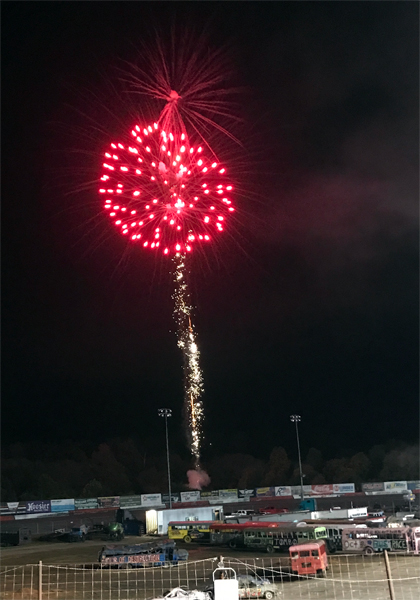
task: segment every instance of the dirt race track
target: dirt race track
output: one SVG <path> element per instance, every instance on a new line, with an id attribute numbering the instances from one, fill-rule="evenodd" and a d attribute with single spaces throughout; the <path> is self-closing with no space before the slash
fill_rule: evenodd
<path id="1" fill-rule="evenodd" d="M 271 555 L 206 546 L 184 545 L 190 553 L 188 562 L 172 568 L 141 568 L 128 570 L 100 568 L 97 562 L 98 553 L 106 541 L 88 541 L 84 543 L 60 543 L 36 542 L 16 547 L 2 548 L 0 579 L 0 597 L 5 600 L 39 600 L 41 587 L 41 600 L 145 600 L 156 597 L 177 586 L 184 586 L 188 589 L 199 589 L 212 580 L 213 571 L 223 554 L 225 567 L 232 566 L 238 574 L 254 574 L 264 568 L 264 576 L 270 580 L 276 598 L 291 600 L 305 599 L 336 600 L 385 600 L 391 598 L 392 589 L 394 600 L 418 600 L 420 596 L 420 556 L 389 553 L 391 584 L 388 580 L 384 554 L 377 554 L 372 556 L 350 555 L 333 555 L 329 557 L 330 567 L 326 578 L 295 579 L 288 574 L 289 562 L 286 554 Z M 145 538 L 129 537 L 124 542 L 131 544 L 143 542 Z"/>

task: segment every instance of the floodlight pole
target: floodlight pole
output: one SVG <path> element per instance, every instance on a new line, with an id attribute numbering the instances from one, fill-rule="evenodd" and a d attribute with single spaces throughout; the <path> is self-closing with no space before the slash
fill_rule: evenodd
<path id="1" fill-rule="evenodd" d="M 167 462 L 168 479 L 169 501 L 169 508 L 172 508 L 171 485 L 170 467 L 169 452 L 168 432 L 167 419 L 172 416 L 172 410 L 167 408 L 158 409 L 158 415 L 165 418 L 165 426 L 166 440 Z"/>
<path id="2" fill-rule="evenodd" d="M 298 422 L 301 422 L 301 416 L 296 414 L 290 416 L 290 420 L 295 423 L 296 430 L 297 444 L 298 450 L 299 470 L 300 474 L 301 494 L 301 498 L 302 502 L 304 500 L 303 481 L 302 465 L 301 461 L 300 446 L 299 441 L 298 426 Z"/>

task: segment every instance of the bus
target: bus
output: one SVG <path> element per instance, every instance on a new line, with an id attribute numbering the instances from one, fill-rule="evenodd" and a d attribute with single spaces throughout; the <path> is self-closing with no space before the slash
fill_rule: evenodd
<path id="1" fill-rule="evenodd" d="M 102 567 L 125 569 L 140 567 L 177 565 L 181 561 L 186 561 L 188 558 L 188 551 L 181 549 L 176 549 L 174 541 L 166 540 L 160 540 L 141 544 L 128 545 L 126 546 L 120 545 L 104 546 L 99 553 L 98 560 Z"/>
<path id="2" fill-rule="evenodd" d="M 227 545 L 231 548 L 242 547 L 244 546 L 244 530 L 247 529 L 256 527 L 261 529 L 262 527 L 260 522 L 249 521 L 244 523 L 220 522 L 213 523 L 210 527 L 210 544 L 217 545 Z M 279 526 L 278 522 L 265 522 L 263 527 L 277 527 Z"/>
<path id="3" fill-rule="evenodd" d="M 244 547 L 266 550 L 265 551 L 271 554 L 274 550 L 287 551 L 290 546 L 295 545 L 301 542 L 313 540 L 324 539 L 327 541 L 327 532 L 325 526 L 312 526 L 302 527 L 291 526 L 287 527 L 247 528 L 244 531 Z"/>
<path id="4" fill-rule="evenodd" d="M 291 562 L 292 575 L 304 576 L 306 577 L 310 575 L 317 576 L 321 576 L 325 577 L 328 566 L 328 560 L 325 540 L 314 540 L 310 542 L 304 542 L 294 546 L 290 546 L 289 551 Z"/>
<path id="5" fill-rule="evenodd" d="M 356 524 L 358 523 L 342 520 L 325 519 L 323 520 L 310 520 L 308 519 L 297 523 L 297 527 L 303 526 L 303 527 L 311 525 L 321 525 L 325 527 L 327 532 L 327 544 L 328 550 L 331 554 L 337 551 L 342 551 L 342 535 L 344 529 L 353 528 L 365 528 L 368 526 L 364 523 Z"/>
<path id="6" fill-rule="evenodd" d="M 409 527 L 401 528 L 349 528 L 343 529 L 342 536 L 342 547 L 344 552 L 349 553 L 358 553 L 371 554 L 385 550 L 392 551 L 409 552 L 413 547 L 412 539 L 413 535 Z"/>
<path id="7" fill-rule="evenodd" d="M 193 541 L 204 542 L 210 542 L 210 525 L 221 523 L 218 521 L 172 521 L 168 523 L 168 535 L 169 539 L 179 540 L 189 544 Z"/>

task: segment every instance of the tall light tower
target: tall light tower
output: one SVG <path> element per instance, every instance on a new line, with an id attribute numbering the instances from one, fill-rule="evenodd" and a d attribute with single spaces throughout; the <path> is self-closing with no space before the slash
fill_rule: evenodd
<path id="1" fill-rule="evenodd" d="M 298 450 L 299 470 L 300 474 L 301 492 L 301 500 L 303 501 L 304 497 L 303 484 L 303 477 L 301 460 L 300 447 L 299 441 L 298 426 L 298 422 L 301 422 L 301 416 L 295 414 L 290 416 L 290 420 L 295 423 L 296 430 L 297 444 Z"/>
<path id="2" fill-rule="evenodd" d="M 169 451 L 168 432 L 167 419 L 172 416 L 172 410 L 167 408 L 158 409 L 158 415 L 165 418 L 166 445 L 167 455 L 167 461 L 168 479 L 169 501 L 169 508 L 172 508 L 171 485 L 170 468 Z"/>

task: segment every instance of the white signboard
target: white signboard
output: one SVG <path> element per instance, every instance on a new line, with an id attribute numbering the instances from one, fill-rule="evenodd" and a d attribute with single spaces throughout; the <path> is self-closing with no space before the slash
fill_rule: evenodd
<path id="1" fill-rule="evenodd" d="M 276 486 L 275 489 L 275 495 L 278 496 L 292 496 L 292 490 L 291 486 Z"/>
<path id="2" fill-rule="evenodd" d="M 193 502 L 200 501 L 200 491 L 196 490 L 192 491 L 181 492 L 180 497 L 181 495 L 181 502 Z"/>
<path id="3" fill-rule="evenodd" d="M 393 481 L 391 482 L 384 482 L 384 488 L 385 492 L 403 493 L 407 491 L 408 487 L 407 485 L 407 481 Z"/>
<path id="4" fill-rule="evenodd" d="M 158 506 L 162 505 L 162 500 L 160 492 L 159 494 L 142 494 L 141 497 L 141 506 Z"/>
<path id="5" fill-rule="evenodd" d="M 333 485 L 333 489 L 334 493 L 341 494 L 351 493 L 355 493 L 355 484 L 353 483 L 343 483 L 339 484 L 335 484 Z"/>

